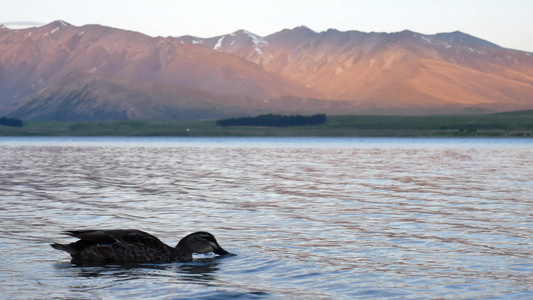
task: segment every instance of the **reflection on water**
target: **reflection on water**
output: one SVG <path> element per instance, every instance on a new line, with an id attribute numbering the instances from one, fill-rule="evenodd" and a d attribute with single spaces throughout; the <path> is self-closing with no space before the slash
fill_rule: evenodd
<path id="1" fill-rule="evenodd" d="M 533 141 L 516 139 L 211 139 L 156 138 L 0 138 L 0 271 L 1 292 L 5 298 L 240 298 L 483 298 L 520 299 L 533 297 L 533 263 L 531 250 L 533 245 Z M 61 236 L 60 231 L 78 228 L 139 228 L 154 234 L 172 246 L 190 232 L 204 230 L 212 232 L 223 248 L 238 255 L 222 258 L 202 257 L 190 263 L 126 266 L 104 266 L 70 265 L 68 255 L 48 247 L 49 242 L 67 242 L 73 239 Z"/>
<path id="2" fill-rule="evenodd" d="M 185 263 L 161 264 L 129 264 L 115 265 L 93 264 L 55 264 L 57 271 L 69 273 L 70 276 L 84 278 L 95 278 L 99 277 L 104 278 L 128 278 L 132 277 L 137 278 L 157 276 L 177 278 L 183 281 L 200 284 L 204 284 L 208 285 L 210 281 L 215 279 L 214 274 L 220 269 L 217 267 L 218 263 L 214 259 L 204 260 L 199 259 L 192 262 Z"/>
<path id="3" fill-rule="evenodd" d="M 197 286 L 196 289 L 207 288 L 212 287 L 214 282 L 216 285 L 216 272 L 218 272 L 218 259 L 200 259 L 196 261 L 187 263 L 162 264 L 122 265 L 85 265 L 55 264 L 56 272 L 69 281 L 62 282 L 67 285 L 69 293 L 80 294 L 93 294 L 100 289 L 105 288 L 106 291 L 99 295 L 105 298 L 105 294 L 117 295 L 118 292 L 121 297 L 148 297 L 149 294 L 145 294 L 146 288 L 152 286 L 156 282 L 170 284 Z M 150 298 L 160 293 L 166 297 L 168 291 L 166 289 L 159 291 L 152 289 Z M 134 287 L 130 286 L 131 282 L 135 282 Z M 195 297 L 192 293 L 190 296 Z"/>

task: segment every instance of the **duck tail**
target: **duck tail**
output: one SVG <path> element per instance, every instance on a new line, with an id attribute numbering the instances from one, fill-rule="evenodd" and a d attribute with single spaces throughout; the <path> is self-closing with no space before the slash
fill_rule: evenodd
<path id="1" fill-rule="evenodd" d="M 77 250 L 69 244 L 65 244 L 53 243 L 49 245 L 55 249 L 67 252 L 71 254 L 73 254 L 77 252 Z"/>

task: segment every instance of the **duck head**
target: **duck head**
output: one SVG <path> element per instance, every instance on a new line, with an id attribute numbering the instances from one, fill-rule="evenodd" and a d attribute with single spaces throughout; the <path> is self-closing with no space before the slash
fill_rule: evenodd
<path id="1" fill-rule="evenodd" d="M 192 253 L 206 253 L 213 252 L 219 255 L 225 255 L 229 253 L 220 246 L 217 241 L 213 235 L 207 232 L 196 232 L 188 235 L 179 241 L 176 247 L 177 248 L 185 249 Z"/>

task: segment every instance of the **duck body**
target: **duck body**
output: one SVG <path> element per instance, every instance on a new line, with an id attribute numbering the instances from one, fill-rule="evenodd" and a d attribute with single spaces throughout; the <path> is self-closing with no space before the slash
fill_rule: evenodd
<path id="1" fill-rule="evenodd" d="M 53 248 L 67 252 L 71 255 L 73 263 L 93 262 L 100 263 L 145 263 L 168 262 L 181 261 L 179 262 L 192 261 L 192 253 L 207 253 L 212 252 L 221 255 L 229 254 L 218 243 L 213 235 L 207 232 L 196 232 L 188 235 L 179 241 L 175 248 L 164 243 L 154 236 L 141 230 L 131 229 L 119 229 L 117 230 L 77 230 L 63 232 L 66 234 L 80 239 L 74 243 L 66 244 L 60 244 L 56 243 L 50 244 Z"/>

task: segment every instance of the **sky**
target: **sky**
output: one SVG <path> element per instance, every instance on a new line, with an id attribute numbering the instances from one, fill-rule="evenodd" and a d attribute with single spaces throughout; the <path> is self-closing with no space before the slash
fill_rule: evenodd
<path id="1" fill-rule="evenodd" d="M 244 29 L 260 36 L 266 36 L 286 28 L 292 28 L 304 25 L 318 32 L 333 28 L 341 31 L 356 30 L 366 32 L 398 32 L 406 29 L 424 34 L 433 34 L 458 30 L 489 41 L 504 47 L 533 53 L 533 0 L 319 0 L 265 0 L 261 1 L 247 0 L 0 0 L 0 23 L 10 28 L 18 28 L 44 25 L 56 20 L 62 20 L 76 26 L 95 24 L 136 31 L 152 36 L 174 36 L 191 35 L 204 38 L 231 33 L 240 29 Z"/>

